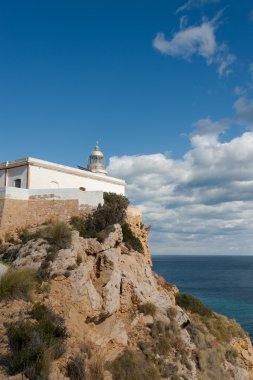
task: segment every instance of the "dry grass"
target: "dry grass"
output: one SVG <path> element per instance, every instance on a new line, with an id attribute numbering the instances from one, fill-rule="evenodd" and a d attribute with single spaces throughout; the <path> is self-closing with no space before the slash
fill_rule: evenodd
<path id="1" fill-rule="evenodd" d="M 86 379 L 86 373 L 84 365 L 84 362 L 80 355 L 78 355 L 73 358 L 71 358 L 69 362 L 67 364 L 67 375 L 70 379 L 71 380 L 82 380 Z"/>
<path id="2" fill-rule="evenodd" d="M 139 311 L 145 315 L 152 315 L 150 316 L 154 317 L 157 311 L 157 310 L 156 306 L 152 303 L 150 302 L 148 302 L 139 306 Z"/>
<path id="3" fill-rule="evenodd" d="M 127 350 L 111 364 L 110 369 L 114 379 L 121 380 L 157 380 L 161 378 L 158 371 L 154 364 L 148 361 L 142 354 L 128 350 Z"/>
<path id="4" fill-rule="evenodd" d="M 213 335 L 221 342 L 229 343 L 233 337 L 241 337 L 245 336 L 245 333 L 239 324 L 234 320 L 230 320 L 227 318 L 223 316 L 218 314 L 214 314 L 212 318 L 203 318 L 202 320 L 205 324 L 211 334 Z"/>
<path id="5" fill-rule="evenodd" d="M 30 299 L 32 289 L 35 289 L 36 285 L 35 271 L 27 268 L 18 269 L 17 270 L 9 269 L 5 274 L 1 276 L 0 281 L 0 300 L 7 299 Z"/>

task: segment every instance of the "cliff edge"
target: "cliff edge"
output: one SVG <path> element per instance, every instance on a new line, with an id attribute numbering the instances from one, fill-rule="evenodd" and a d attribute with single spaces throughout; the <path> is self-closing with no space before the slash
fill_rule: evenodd
<path id="1" fill-rule="evenodd" d="M 61 234 L 58 227 L 40 226 L 40 238 L 32 232 L 26 232 L 18 242 L 2 243 L 0 251 L 1 258 L 9 262 L 9 271 L 2 276 L 0 283 L 0 299 L 1 303 L 0 328 L 1 343 L 0 350 L 0 379 L 99 380 L 139 380 L 143 379 L 200 380 L 210 379 L 217 380 L 253 380 L 253 350 L 249 338 L 236 322 L 212 312 L 197 300 L 181 294 L 176 287 L 168 283 L 153 272 L 144 254 L 130 248 L 123 240 L 122 225 L 116 224 L 105 238 L 82 238 L 79 232 L 61 224 Z M 47 234 L 50 228 L 56 228 L 58 235 Z"/>

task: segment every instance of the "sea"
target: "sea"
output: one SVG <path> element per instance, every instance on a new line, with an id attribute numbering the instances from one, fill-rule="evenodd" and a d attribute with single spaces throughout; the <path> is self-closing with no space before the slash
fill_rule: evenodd
<path id="1" fill-rule="evenodd" d="M 197 297 L 209 307 L 213 310 L 228 317 L 237 320 L 248 333 L 253 343 L 253 256 L 196 256 L 154 255 L 152 258 L 154 271 L 165 278 L 169 282 L 175 284 L 181 292 L 189 293 Z"/>

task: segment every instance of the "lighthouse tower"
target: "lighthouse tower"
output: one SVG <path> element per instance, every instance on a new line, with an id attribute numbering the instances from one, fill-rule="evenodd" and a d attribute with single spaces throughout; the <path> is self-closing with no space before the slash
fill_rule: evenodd
<path id="1" fill-rule="evenodd" d="M 96 145 L 90 155 L 88 164 L 87 169 L 91 171 L 92 172 L 107 175 L 107 172 L 105 164 L 104 156 L 97 142 Z"/>

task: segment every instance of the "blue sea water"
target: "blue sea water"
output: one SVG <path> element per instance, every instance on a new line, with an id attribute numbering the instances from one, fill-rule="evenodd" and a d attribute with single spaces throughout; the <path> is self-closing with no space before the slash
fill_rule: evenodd
<path id="1" fill-rule="evenodd" d="M 152 256 L 154 271 L 165 278 L 169 282 L 174 284 L 183 292 L 189 293 L 197 297 L 213 310 L 239 322 L 248 333 L 253 341 L 253 256 L 177 256 L 168 255 L 164 256 Z"/>

